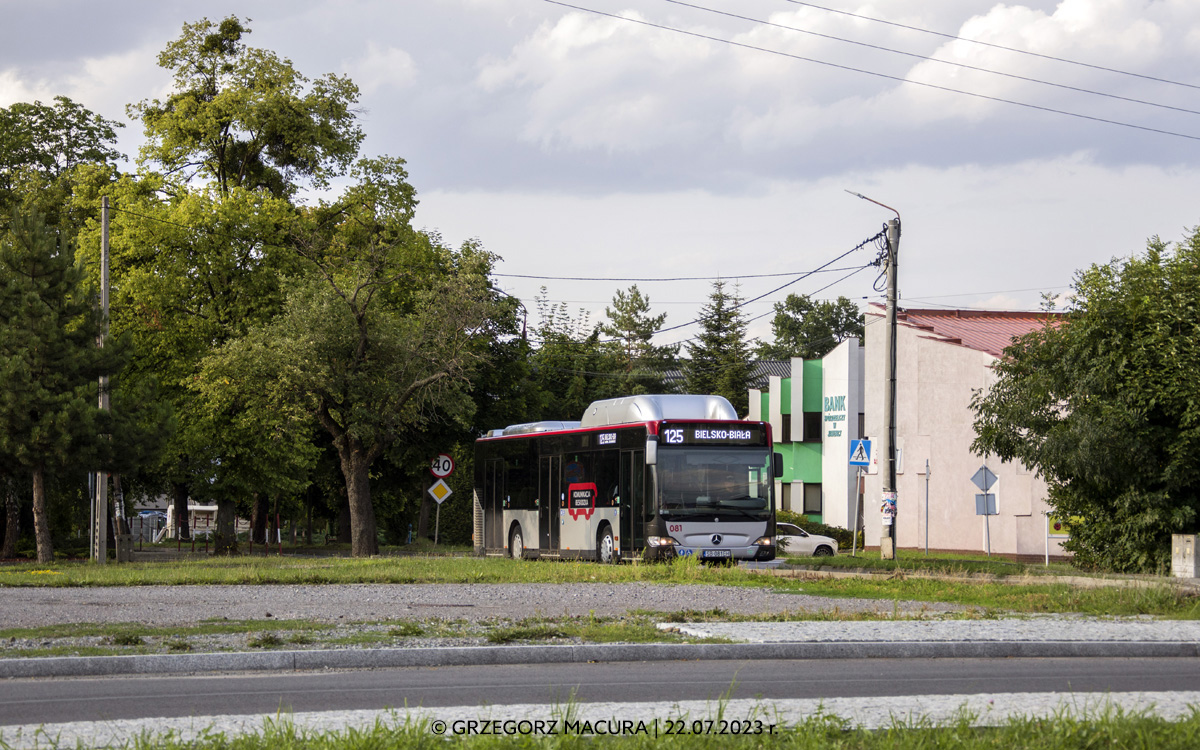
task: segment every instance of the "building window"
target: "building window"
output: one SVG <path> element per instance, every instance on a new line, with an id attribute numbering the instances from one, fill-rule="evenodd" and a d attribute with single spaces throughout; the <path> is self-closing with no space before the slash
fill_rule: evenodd
<path id="1" fill-rule="evenodd" d="M 803 442 L 822 442 L 822 412 L 804 412 L 803 417 Z"/>
<path id="2" fill-rule="evenodd" d="M 803 513 L 808 514 L 819 515 L 823 513 L 822 492 L 820 483 L 805 483 L 803 487 L 804 497 L 804 504 Z"/>
<path id="3" fill-rule="evenodd" d="M 782 483 L 780 487 L 781 488 L 780 499 L 781 509 L 785 511 L 791 511 L 792 508 L 791 493 L 792 484 L 788 483 Z"/>
<path id="4" fill-rule="evenodd" d="M 780 438 L 778 442 L 786 444 L 792 442 L 791 432 L 792 428 L 792 414 L 782 414 L 782 429 Z"/>

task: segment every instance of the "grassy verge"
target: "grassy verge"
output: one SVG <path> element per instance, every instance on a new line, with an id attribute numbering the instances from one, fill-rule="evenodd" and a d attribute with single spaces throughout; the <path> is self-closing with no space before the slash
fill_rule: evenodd
<path id="1" fill-rule="evenodd" d="M 1131 588 L 1084 588 L 1038 580 L 1018 584 L 989 581 L 955 581 L 900 577 L 887 579 L 867 578 L 814 579 L 775 588 L 780 591 L 835 597 L 921 601 L 951 603 L 978 609 L 990 617 L 1005 613 L 1039 614 L 1074 613 L 1098 616 L 1122 616 L 1147 615 L 1176 619 L 1200 619 L 1200 598 L 1179 588 L 1167 585 Z"/>
<path id="2" fill-rule="evenodd" d="M 1090 574 L 1079 570 L 1064 562 L 1054 562 L 1050 564 L 1017 562 L 998 557 L 988 558 L 975 554 L 935 552 L 927 557 L 922 550 L 898 550 L 895 560 L 882 560 L 877 552 L 865 553 L 860 550 L 856 556 L 849 555 L 849 549 L 836 556 L 819 558 L 788 556 L 789 562 L 815 569 L 923 572 L 959 576 L 995 576 L 999 577 L 1052 576 L 1086 576 Z"/>
<path id="3" fill-rule="evenodd" d="M 1007 576 L 1003 583 L 983 577 L 970 580 L 940 580 L 905 576 L 903 570 L 888 578 L 786 579 L 732 567 L 702 565 L 692 558 L 680 558 L 668 564 L 603 566 L 584 562 L 516 561 L 502 558 L 440 557 L 374 558 L 370 559 L 269 557 L 261 558 L 239 557 L 101 566 L 88 563 L 22 564 L 0 567 L 0 586 L 88 586 L 280 584 L 285 585 L 372 583 L 386 584 L 539 583 L 627 583 L 636 582 L 766 587 L 781 591 L 829 596 L 953 603 L 991 613 L 1079 613 L 1097 615 L 1147 615 L 1200 620 L 1200 598 L 1167 583 L 1137 588 L 1079 588 L 1041 576 Z"/>
<path id="4" fill-rule="evenodd" d="M 414 646 L 414 639 L 423 639 L 421 646 L 438 645 L 439 640 L 448 639 L 457 644 L 614 643 L 693 642 L 697 639 L 659 630 L 655 624 L 663 620 L 663 614 L 646 612 L 622 617 L 589 617 L 535 618 L 516 621 L 501 619 L 478 621 L 454 620 L 404 620 L 326 625 L 302 621 L 257 620 L 253 621 L 212 621 L 189 627 L 153 627 L 132 623 L 99 625 L 89 624 L 0 630 L 0 658 L 63 656 L 94 656 L 163 653 L 186 653 L 311 648 L 393 648 Z M 683 622 L 683 612 L 667 618 Z M 704 642 L 725 642 L 718 637 Z"/>
<path id="5" fill-rule="evenodd" d="M 624 582 L 735 583 L 748 581 L 751 576 L 736 567 L 704 566 L 689 558 L 680 558 L 668 564 L 604 566 L 589 562 L 535 562 L 496 558 L 461 557 L 341 558 L 274 557 L 213 558 L 115 565 L 98 565 L 82 562 L 45 565 L 22 563 L 0 567 L 0 586 L 86 586 L 310 584 L 383 583 L 391 584 Z"/>
<path id="6" fill-rule="evenodd" d="M 941 726 L 923 720 L 899 721 L 884 729 L 869 730 L 849 728 L 848 723 L 832 715 L 817 715 L 797 725 L 745 722 L 752 734 L 720 734 L 721 716 L 628 723 L 615 734 L 605 720 L 593 723 L 564 714 L 543 721 L 543 732 L 553 721 L 555 733 L 518 734 L 525 727 L 513 720 L 511 735 L 503 736 L 504 720 L 496 721 L 501 736 L 462 736 L 463 722 L 381 720 L 371 727 L 342 730 L 316 730 L 297 727 L 286 717 L 267 722 L 262 732 L 232 735 L 211 730 L 192 740 L 169 734 L 146 734 L 130 739 L 125 747 L 141 750 L 300 750 L 340 750 L 352 748 L 443 748 L 450 739 L 455 747 L 474 749 L 508 747 L 556 749 L 606 747 L 635 749 L 660 747 L 753 749 L 767 746 L 809 750 L 927 750 L 937 748 L 959 748 L 963 750 L 1026 748 L 1037 750 L 1065 750 L 1079 748 L 1154 748 L 1158 750 L 1190 749 L 1200 744 L 1200 712 L 1174 722 L 1148 715 L 1112 709 L 1093 716 L 1011 719 L 997 726 L 975 727 L 975 717 L 965 716 Z M 45 746 L 64 747 L 48 737 Z M 665 734 L 671 729 L 683 729 L 687 734 Z M 691 735 L 692 727 L 707 733 Z M 726 719 L 725 729 L 736 723 Z"/>

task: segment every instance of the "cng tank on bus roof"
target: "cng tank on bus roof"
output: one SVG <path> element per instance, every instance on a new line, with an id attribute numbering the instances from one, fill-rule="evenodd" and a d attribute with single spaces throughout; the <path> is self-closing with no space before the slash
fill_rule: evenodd
<path id="1" fill-rule="evenodd" d="M 581 427 L 580 422 L 570 421 L 543 421 L 539 422 L 525 423 L 509 426 L 500 430 L 493 430 L 488 436 L 530 434 L 544 432 L 575 429 Z"/>
<path id="2" fill-rule="evenodd" d="M 721 396 L 713 395 L 665 394 L 630 396 L 593 402 L 586 410 L 580 424 L 584 428 L 656 421 L 665 419 L 686 420 L 739 420 L 736 411 L 727 399 Z"/>

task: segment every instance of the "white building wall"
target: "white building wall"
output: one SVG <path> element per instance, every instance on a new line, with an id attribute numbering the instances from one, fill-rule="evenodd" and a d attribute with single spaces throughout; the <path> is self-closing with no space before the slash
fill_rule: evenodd
<path id="1" fill-rule="evenodd" d="M 970 404 L 974 390 L 988 388 L 994 381 L 990 354 L 932 338 L 929 332 L 897 326 L 897 445 L 904 453 L 897 474 L 898 506 L 896 547 L 924 548 L 927 522 L 930 549 L 983 551 L 986 545 L 984 517 L 975 515 L 975 493 L 980 492 L 970 480 L 984 462 L 999 478 L 992 492 L 997 494 L 998 514 L 989 518 L 991 551 L 1004 554 L 1039 555 L 1045 552 L 1046 483 L 1021 466 L 973 454 L 969 448 L 975 437 Z M 885 322 L 878 316 L 867 315 L 864 390 L 867 435 L 882 435 L 884 408 Z M 886 456 L 878 456 L 878 472 L 868 476 L 864 504 L 866 545 L 878 546 L 882 528 L 880 509 Z M 1051 539 L 1050 555 L 1062 555 L 1060 542 Z M 929 511 L 925 510 L 926 485 L 925 462 L 929 461 L 928 481 Z"/>
<path id="2" fill-rule="evenodd" d="M 822 488 L 824 512 L 823 519 L 825 524 L 852 529 L 856 501 L 855 482 L 856 470 L 849 466 L 850 441 L 858 438 L 859 415 L 862 411 L 863 397 L 863 364 L 862 350 L 857 339 L 852 338 L 841 343 L 823 358 L 823 403 Z"/>

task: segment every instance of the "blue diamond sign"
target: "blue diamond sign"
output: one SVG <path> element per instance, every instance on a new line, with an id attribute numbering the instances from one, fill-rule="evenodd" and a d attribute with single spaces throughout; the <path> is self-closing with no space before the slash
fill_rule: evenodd
<path id="1" fill-rule="evenodd" d="M 994 485 L 997 479 L 996 475 L 984 465 L 980 467 L 978 471 L 972 476 L 971 481 L 981 490 L 985 493 Z"/>

